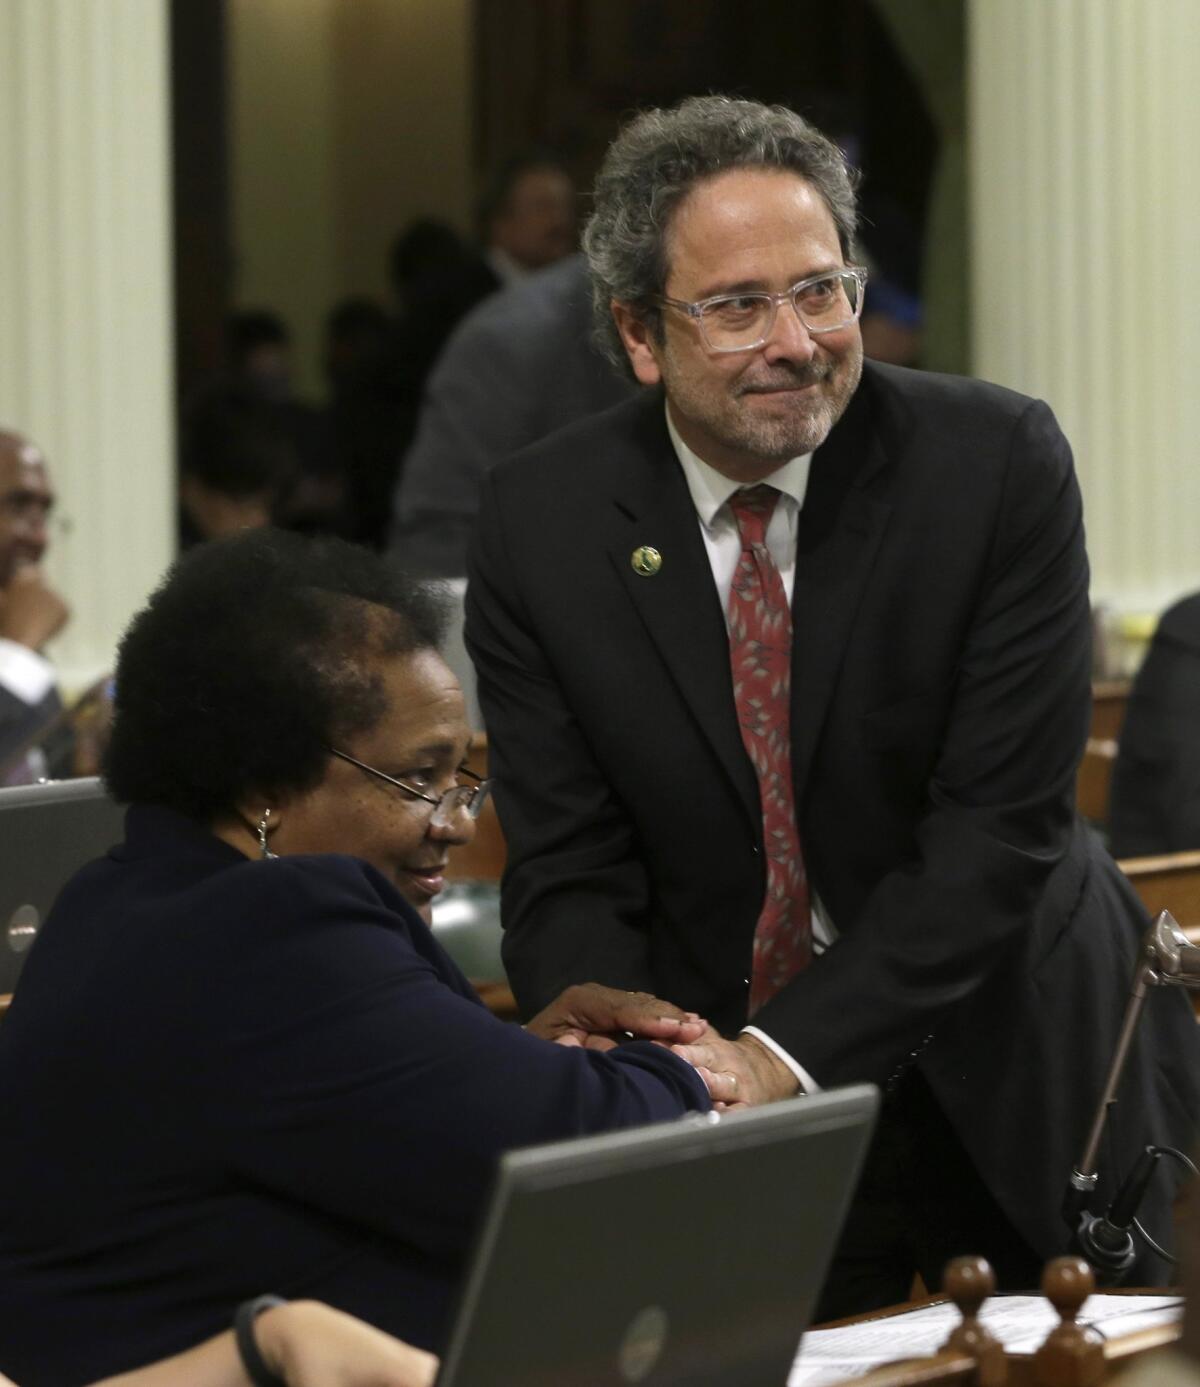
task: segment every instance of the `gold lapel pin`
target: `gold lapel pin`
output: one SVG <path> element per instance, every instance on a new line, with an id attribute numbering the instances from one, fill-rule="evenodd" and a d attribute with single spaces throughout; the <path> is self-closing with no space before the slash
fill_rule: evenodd
<path id="1" fill-rule="evenodd" d="M 663 560 L 659 551 L 651 546 L 641 546 L 634 550 L 631 556 L 631 565 L 635 573 L 644 577 L 653 577 L 661 570 Z"/>

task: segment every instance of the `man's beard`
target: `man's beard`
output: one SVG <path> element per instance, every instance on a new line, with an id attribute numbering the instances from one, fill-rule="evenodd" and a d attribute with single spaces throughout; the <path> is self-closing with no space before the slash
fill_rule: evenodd
<path id="1" fill-rule="evenodd" d="M 739 384 L 734 399 L 765 391 L 814 385 L 822 388 L 800 408 L 776 418 L 757 415 L 753 410 L 739 411 L 737 416 L 743 423 L 742 431 L 748 450 L 780 462 L 814 451 L 824 440 L 841 415 L 858 380 L 861 368 L 844 359 L 798 364 L 780 363 Z M 839 369 L 844 367 L 844 377 L 839 378 Z"/>
<path id="2" fill-rule="evenodd" d="M 711 435 L 722 447 L 780 464 L 794 457 L 815 451 L 824 441 L 844 411 L 861 378 L 862 356 L 860 349 L 848 351 L 841 357 L 803 363 L 779 362 L 735 381 L 723 391 L 708 390 L 679 371 L 665 374 L 666 389 L 678 409 Z M 822 387 L 810 396 L 773 416 L 741 403 L 750 394 L 771 390 L 795 388 L 808 385 Z"/>

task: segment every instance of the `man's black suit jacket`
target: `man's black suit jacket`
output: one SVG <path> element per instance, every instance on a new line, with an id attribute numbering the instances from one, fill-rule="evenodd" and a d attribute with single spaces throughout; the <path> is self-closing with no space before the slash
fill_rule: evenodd
<path id="1" fill-rule="evenodd" d="M 1135 681 L 1119 738 L 1119 752 L 1114 771 L 1110 819 L 1110 842 L 1118 857 L 1200 850 L 1200 592 L 1177 602 L 1162 616 L 1149 651 Z"/>
<path id="2" fill-rule="evenodd" d="M 1072 792 L 1089 716 L 1089 609 L 1080 501 L 1068 446 L 1046 405 L 982 383 L 870 365 L 846 414 L 814 457 L 800 520 L 793 601 L 792 752 L 800 833 L 811 883 L 841 938 L 753 1018 L 824 1086 L 869 1079 L 886 1086 L 917 1062 L 997 1198 L 1032 1245 L 1049 1256 L 1066 1237 L 1057 1206 L 1101 1086 L 1145 920 L 1108 859 L 1075 820 Z M 666 431 L 662 396 L 653 392 L 540 442 L 487 479 L 468 592 L 467 641 L 476 664 L 509 859 L 504 885 L 505 957 L 516 996 L 531 1011 L 572 980 L 651 989 L 730 1030 L 745 1023 L 752 939 L 764 881 L 758 789 L 735 722 L 726 630 L 694 508 Z M 1187 1141 L 1199 1103 L 1194 1026 L 1182 997 L 1158 996 L 1133 1064 L 1103 1171 L 1111 1185 L 1145 1139 Z M 643 544 L 663 555 L 656 575 L 640 577 L 629 558 Z M 1151 1212 L 1165 1233 L 1165 1188 Z"/>

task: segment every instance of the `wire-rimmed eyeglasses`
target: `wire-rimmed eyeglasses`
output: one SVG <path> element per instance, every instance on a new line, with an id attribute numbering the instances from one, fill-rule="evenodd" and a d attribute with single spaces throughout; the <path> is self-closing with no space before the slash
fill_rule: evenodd
<path id="1" fill-rule="evenodd" d="M 766 343 L 773 331 L 779 306 L 790 301 L 801 323 L 813 336 L 849 327 L 861 315 L 867 270 L 853 266 L 808 277 L 780 293 L 761 291 L 721 294 L 692 303 L 658 295 L 656 303 L 681 311 L 696 321 L 708 349 L 716 353 L 750 351 Z"/>
<path id="2" fill-rule="evenodd" d="M 416 799 L 435 806 L 429 820 L 433 826 L 441 828 L 449 827 L 457 816 L 464 815 L 473 820 L 478 818 L 490 791 L 491 781 L 478 775 L 466 768 L 460 768 L 458 774 L 469 777 L 473 784 L 451 786 L 440 795 L 431 795 L 414 786 L 380 771 L 349 754 L 330 746 L 326 748 L 329 753 L 355 766 L 374 777 L 398 788 Z"/>

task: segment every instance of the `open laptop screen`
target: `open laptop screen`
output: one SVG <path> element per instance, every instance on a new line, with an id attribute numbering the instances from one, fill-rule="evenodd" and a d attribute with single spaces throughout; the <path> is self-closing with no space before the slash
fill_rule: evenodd
<path id="1" fill-rule="evenodd" d="M 512 1153 L 503 1159 L 437 1381 L 439 1387 L 580 1387 L 706 1387 L 778 1387 L 785 1382 L 803 1330 L 809 1322 L 861 1167 L 878 1102 L 876 1089 L 861 1085 L 713 1119 L 699 1118 Z"/>
<path id="2" fill-rule="evenodd" d="M 0 994 L 12 992 L 32 941 L 63 885 L 78 869 L 123 839 L 123 810 L 109 798 L 98 778 L 93 777 L 0 789 Z"/>

